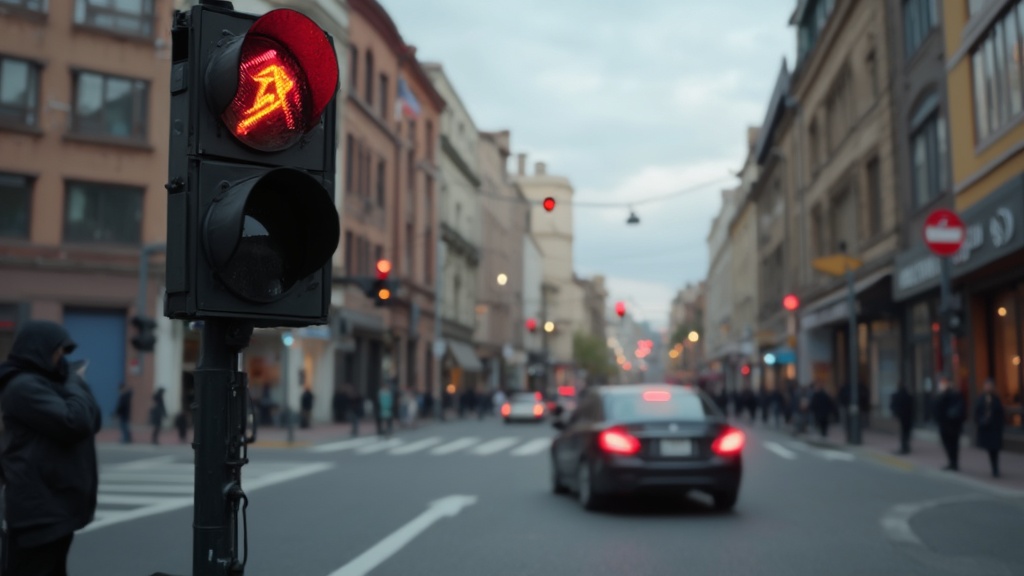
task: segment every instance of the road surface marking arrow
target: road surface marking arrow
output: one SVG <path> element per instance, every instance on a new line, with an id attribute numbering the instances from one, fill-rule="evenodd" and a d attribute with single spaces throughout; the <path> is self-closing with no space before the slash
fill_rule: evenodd
<path id="1" fill-rule="evenodd" d="M 330 576 L 364 576 L 395 554 L 439 520 L 457 515 L 465 508 L 477 502 L 477 496 L 467 495 L 451 495 L 433 501 L 424 512 L 345 565 L 330 574 Z"/>
<path id="2" fill-rule="evenodd" d="M 797 457 L 796 453 L 775 442 L 769 441 L 765 441 L 763 444 L 766 449 L 785 459 L 791 460 L 795 460 Z"/>

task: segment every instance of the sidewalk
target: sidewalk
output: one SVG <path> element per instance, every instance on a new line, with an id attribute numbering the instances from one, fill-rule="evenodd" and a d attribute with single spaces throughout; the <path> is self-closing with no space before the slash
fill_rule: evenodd
<path id="1" fill-rule="evenodd" d="M 288 429 L 282 426 L 259 426 L 256 431 L 256 441 L 249 446 L 260 448 L 296 448 L 350 438 L 352 432 L 350 423 L 326 423 L 313 425 L 310 429 L 303 429 L 295 425 L 293 443 L 288 443 Z M 109 426 L 102 429 L 96 436 L 97 444 L 121 444 L 121 429 L 116 426 Z M 147 425 L 132 425 L 133 444 L 138 445 L 150 445 L 152 434 L 152 427 Z M 177 429 L 165 427 L 161 430 L 160 439 L 161 445 L 183 445 L 179 440 Z M 404 428 L 396 421 L 393 426 L 393 434 L 400 434 L 408 430 L 415 430 L 434 423 L 432 418 L 421 418 L 416 421 L 413 428 Z M 359 425 L 359 436 L 377 435 L 376 421 L 372 419 L 364 419 Z M 189 429 L 185 445 L 193 440 L 194 429 Z"/>
<path id="2" fill-rule="evenodd" d="M 958 476 L 972 482 L 980 482 L 991 488 L 1018 491 L 1024 491 L 1024 454 L 1005 451 L 1000 452 L 1000 479 L 992 477 L 987 453 L 971 444 L 966 434 L 962 436 L 959 457 L 959 471 L 942 471 L 948 463 L 936 430 L 916 429 L 911 440 L 911 453 L 907 455 L 898 454 L 899 444 L 898 435 L 874 430 L 862 430 L 862 443 L 858 447 L 846 444 L 845 431 L 842 427 L 834 427 L 826 440 L 811 432 L 799 437 L 810 444 L 834 449 L 858 452 L 880 463 L 908 471 L 916 470 L 931 474 Z"/>

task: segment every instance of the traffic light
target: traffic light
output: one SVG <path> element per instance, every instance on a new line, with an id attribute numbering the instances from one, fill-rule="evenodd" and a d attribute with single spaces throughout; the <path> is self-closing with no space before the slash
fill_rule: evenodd
<path id="1" fill-rule="evenodd" d="M 749 376 L 751 373 L 751 368 L 749 364 L 743 364 L 741 367 L 741 375 L 744 376 Z"/>
<path id="2" fill-rule="evenodd" d="M 788 294 L 782 299 L 783 308 L 788 311 L 792 312 L 797 310 L 800 304 L 799 299 L 795 294 Z"/>
<path id="3" fill-rule="evenodd" d="M 525 323 L 527 330 L 531 333 L 535 333 L 537 328 L 537 320 L 533 318 L 528 318 Z"/>
<path id="4" fill-rule="evenodd" d="M 383 259 L 377 262 L 376 267 L 377 274 L 372 286 L 372 292 L 368 295 L 374 298 L 376 306 L 385 306 L 392 296 L 395 288 L 392 282 L 388 278 L 392 268 L 390 261 Z"/>
<path id="5" fill-rule="evenodd" d="M 156 341 L 155 331 L 156 327 L 156 321 L 150 318 L 138 316 L 134 316 L 131 320 L 132 325 L 136 328 L 137 334 L 131 338 L 131 343 L 134 349 L 140 351 L 150 352 L 154 350 Z"/>
<path id="6" fill-rule="evenodd" d="M 543 208 L 548 212 L 552 212 L 556 206 L 556 202 L 554 198 L 550 197 L 545 197 L 542 203 Z"/>
<path id="7" fill-rule="evenodd" d="M 291 9 L 277 9 L 259 17 L 204 3 L 185 12 L 176 12 L 172 28 L 171 129 L 169 158 L 166 316 L 179 319 L 234 318 L 249 320 L 256 326 L 301 326 L 326 323 L 330 311 L 331 259 L 340 239 L 340 221 L 334 202 L 338 65 L 332 39 L 309 18 Z"/>
<path id="8" fill-rule="evenodd" d="M 618 301 L 615 305 L 615 311 L 618 317 L 623 318 L 626 312 L 626 304 L 622 301 Z"/>

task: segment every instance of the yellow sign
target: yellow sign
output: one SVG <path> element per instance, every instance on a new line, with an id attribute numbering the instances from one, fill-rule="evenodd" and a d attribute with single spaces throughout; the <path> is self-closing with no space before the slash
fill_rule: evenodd
<path id="1" fill-rule="evenodd" d="M 812 267 L 817 271 L 834 276 L 843 276 L 848 270 L 852 271 L 857 269 L 863 264 L 862 261 L 842 253 L 836 253 L 828 256 L 817 258 L 812 261 Z"/>

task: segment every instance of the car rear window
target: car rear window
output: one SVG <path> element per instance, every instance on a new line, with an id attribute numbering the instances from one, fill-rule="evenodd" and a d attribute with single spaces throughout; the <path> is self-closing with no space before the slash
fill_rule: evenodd
<path id="1" fill-rule="evenodd" d="M 512 396 L 511 401 L 514 403 L 534 403 L 537 401 L 535 393 L 531 392 L 527 393 L 517 393 Z"/>
<path id="2" fill-rule="evenodd" d="M 678 420 L 705 421 L 710 414 L 710 407 L 706 405 L 698 395 L 684 392 L 666 392 L 661 390 L 649 391 L 609 394 L 604 399 L 605 419 L 619 422 L 662 420 Z"/>

